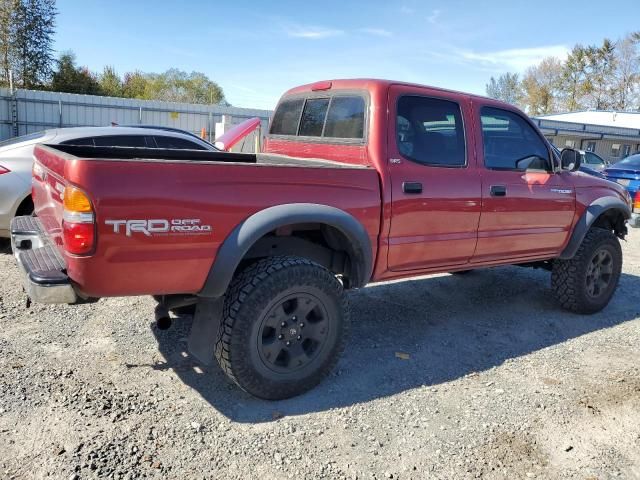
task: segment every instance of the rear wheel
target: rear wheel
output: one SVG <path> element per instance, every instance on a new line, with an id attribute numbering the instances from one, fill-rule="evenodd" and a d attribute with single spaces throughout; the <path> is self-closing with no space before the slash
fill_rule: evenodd
<path id="1" fill-rule="evenodd" d="M 318 384 L 333 369 L 345 345 L 349 327 L 349 313 L 347 301 L 342 285 L 330 271 L 307 259 L 289 256 L 281 256 L 263 259 L 248 267 L 234 279 L 226 297 L 222 323 L 216 345 L 216 358 L 227 375 L 244 390 L 258 397 L 271 400 L 287 398 L 304 393 Z"/>
<path id="2" fill-rule="evenodd" d="M 564 308 L 574 312 L 586 314 L 598 312 L 608 304 L 616 289 L 621 272 L 622 264 L 622 253 L 619 241 L 613 233 L 607 230 L 599 228 L 592 228 L 585 237 L 575 256 L 569 260 L 557 260 L 553 262 L 552 277 L 552 287 L 557 300 Z"/>

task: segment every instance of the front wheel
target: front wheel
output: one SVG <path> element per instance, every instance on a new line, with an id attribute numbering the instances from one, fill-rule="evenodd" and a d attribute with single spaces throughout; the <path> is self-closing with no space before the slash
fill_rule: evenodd
<path id="1" fill-rule="evenodd" d="M 244 390 L 257 397 L 272 400 L 287 398 L 301 394 L 316 386 L 334 367 L 345 344 L 349 328 L 349 309 L 342 285 L 330 271 L 307 259 L 290 256 L 280 256 L 263 259 L 248 267 L 233 280 L 225 301 L 223 319 L 215 351 L 218 362 L 227 375 Z"/>
<path id="2" fill-rule="evenodd" d="M 575 256 L 569 260 L 557 260 L 553 262 L 552 277 L 552 286 L 556 298 L 562 307 L 577 313 L 588 314 L 600 311 L 608 304 L 616 289 L 622 269 L 622 253 L 619 241 L 613 233 L 607 230 L 599 228 L 592 228 L 585 237 Z"/>

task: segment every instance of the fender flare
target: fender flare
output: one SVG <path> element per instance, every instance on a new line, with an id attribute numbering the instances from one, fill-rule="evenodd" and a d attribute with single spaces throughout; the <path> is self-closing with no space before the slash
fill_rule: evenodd
<path id="1" fill-rule="evenodd" d="M 350 241 L 354 274 L 352 280 L 354 288 L 364 286 L 371 278 L 373 266 L 373 254 L 369 237 L 365 228 L 355 217 L 340 209 L 322 204 L 296 203 L 270 207 L 255 213 L 235 227 L 219 248 L 204 285 L 198 296 L 210 298 L 218 298 L 224 295 L 240 262 L 255 242 L 269 232 L 283 226 L 302 223 L 320 223 L 338 229 Z"/>
<path id="2" fill-rule="evenodd" d="M 598 218 L 607 211 L 613 210 L 617 210 L 622 212 L 626 219 L 631 218 L 631 212 L 629 206 L 620 199 L 615 197 L 602 197 L 591 203 L 585 210 L 580 218 L 575 225 L 569 242 L 559 257 L 562 260 L 567 260 L 573 258 L 577 252 L 584 238 L 591 227 Z"/>

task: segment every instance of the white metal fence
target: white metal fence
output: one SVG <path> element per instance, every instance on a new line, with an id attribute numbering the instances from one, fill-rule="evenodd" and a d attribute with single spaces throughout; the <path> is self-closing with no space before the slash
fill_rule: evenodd
<path id="1" fill-rule="evenodd" d="M 49 128 L 84 126 L 108 126 L 114 123 L 121 125 L 153 125 L 179 128 L 200 135 L 204 128 L 208 140 L 216 139 L 216 123 L 221 130 L 224 124 L 236 124 L 248 118 L 257 117 L 262 118 L 262 131 L 265 132 L 271 111 L 221 106 L 154 101 L 30 90 L 18 90 L 13 93 L 7 88 L 0 88 L 0 140 L 22 135 Z"/>

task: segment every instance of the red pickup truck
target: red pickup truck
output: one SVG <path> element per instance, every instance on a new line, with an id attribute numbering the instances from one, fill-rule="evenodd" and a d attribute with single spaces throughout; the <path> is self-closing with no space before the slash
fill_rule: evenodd
<path id="1" fill-rule="evenodd" d="M 35 302 L 78 303 L 111 296 L 152 295 L 158 300 L 157 317 L 160 327 L 167 326 L 167 311 L 196 306 L 189 347 L 192 354 L 206 364 L 216 358 L 228 376 L 246 391 L 266 399 L 288 398 L 312 388 L 333 368 L 344 345 L 350 322 L 345 290 L 363 287 L 370 282 L 509 264 L 547 268 L 551 272 L 552 290 L 561 306 L 577 313 L 593 313 L 605 307 L 616 289 L 622 266 L 621 240 L 633 207 L 626 191 L 615 183 L 578 173 L 580 153 L 566 148 L 559 157 L 528 117 L 510 105 L 482 97 L 425 86 L 381 80 L 333 80 L 301 86 L 288 91 L 278 103 L 260 154 L 62 145 L 37 147 L 33 172 L 33 195 L 37 217 L 17 217 L 12 224 L 12 241 L 27 293 Z"/>

